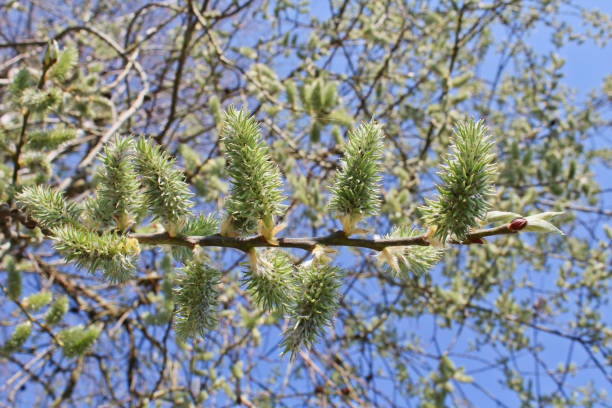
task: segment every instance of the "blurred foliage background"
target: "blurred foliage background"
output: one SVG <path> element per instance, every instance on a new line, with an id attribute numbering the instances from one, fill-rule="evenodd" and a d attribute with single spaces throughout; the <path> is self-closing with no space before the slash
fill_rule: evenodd
<path id="1" fill-rule="evenodd" d="M 433 197 L 437 168 L 448 149 L 453 123 L 468 118 L 484 118 L 496 145 L 499 173 L 493 209 L 527 215 L 544 211 L 566 211 L 560 226 L 567 236 L 524 234 L 491 238 L 485 244 L 450 248 L 443 262 L 429 273 L 401 280 L 374 262 L 373 251 L 343 249 L 332 262 L 343 268 L 340 304 L 334 325 L 311 350 L 299 353 L 295 361 L 280 357 L 280 334 L 289 322 L 283 314 L 266 314 L 256 307 L 241 283 L 243 255 L 233 250 L 212 250 L 211 257 L 222 270 L 219 323 L 204 338 L 174 343 L 172 286 L 176 283 L 175 262 L 160 248 L 145 248 L 139 256 L 139 275 L 119 286 L 64 263 L 38 229 L 29 230 L 5 210 L 0 219 L 2 268 L 0 393 L 2 406 L 345 406 L 356 407 L 425 406 L 612 406 L 612 336 L 609 297 L 612 270 L 610 209 L 612 74 L 592 89 L 575 89 L 565 74 L 564 49 L 592 45 L 609 54 L 612 29 L 610 15 L 571 0 L 320 0 L 199 0 L 175 1 L 5 0 L 0 6 L 0 199 L 9 205 L 23 186 L 46 183 L 78 202 L 86 202 L 99 183 L 97 154 L 114 135 L 147 135 L 165 148 L 183 166 L 200 212 L 220 212 L 229 187 L 220 136 L 223 109 L 231 103 L 249 108 L 260 124 L 289 196 L 281 236 L 322 235 L 342 226 L 328 212 L 329 187 L 338 168 L 348 128 L 375 118 L 384 129 L 382 215 L 367 219 L 371 234 L 387 234 L 393 225 L 416 223 L 425 198 Z M 50 38 L 76 51 L 47 73 L 42 58 Z M 599 63 L 596 56 L 581 62 L 581 75 L 589 76 Z M 305 261 L 304 251 L 289 252 L 296 264 Z"/>

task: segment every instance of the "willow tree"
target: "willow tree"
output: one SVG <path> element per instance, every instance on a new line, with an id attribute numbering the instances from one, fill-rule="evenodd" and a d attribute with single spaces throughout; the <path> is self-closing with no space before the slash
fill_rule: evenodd
<path id="1" fill-rule="evenodd" d="M 563 47 L 588 41 L 604 47 L 612 29 L 608 15 L 565 1 L 466 2 L 342 1 L 318 2 L 190 1 L 183 3 L 115 2 L 10 2 L 2 8 L 0 157 L 0 215 L 3 308 L 1 361 L 5 367 L 0 389 L 10 404 L 125 406 L 459 406 L 606 405 L 612 335 L 604 314 L 609 288 L 611 231 L 605 224 L 605 179 L 594 172 L 609 170 L 610 149 L 598 139 L 609 130 L 610 76 L 587 95 L 577 96 L 564 78 Z M 530 46 L 530 34 L 550 30 L 550 44 Z M 571 29 L 578 20 L 586 29 Z"/>

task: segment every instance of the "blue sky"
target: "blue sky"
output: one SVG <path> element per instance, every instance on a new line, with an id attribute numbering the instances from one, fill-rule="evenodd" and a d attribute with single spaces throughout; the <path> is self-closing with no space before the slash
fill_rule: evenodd
<path id="1" fill-rule="evenodd" d="M 563 84 L 576 89 L 576 102 L 583 102 L 590 91 L 601 87 L 603 77 L 612 73 L 612 47 L 608 44 L 604 49 L 588 40 L 582 44 L 569 44 L 555 51 L 566 61 L 562 69 L 564 75 Z M 454 356 L 456 365 L 472 365 L 472 370 L 467 372 L 475 376 L 477 382 L 511 407 L 520 405 L 515 393 L 500 386 L 499 381 L 503 379 L 503 373 L 496 370 L 479 373 L 473 370 L 473 362 Z M 529 336 L 537 336 L 537 342 L 545 345 L 546 349 L 541 355 L 545 361 L 552 362 L 551 368 L 556 368 L 556 362 L 564 363 L 571 347 L 570 342 L 564 341 L 553 335 L 531 331 Z M 527 40 L 538 52 L 546 52 L 553 49 L 551 42 L 551 29 L 539 26 Z M 424 336 L 431 335 L 435 321 L 430 315 L 417 319 L 406 319 L 402 324 L 408 330 Z M 551 276 L 555 277 L 555 262 L 550 262 L 547 268 L 548 272 L 527 270 L 523 265 L 515 273 L 528 275 L 530 279 L 544 287 L 551 283 Z M 610 170 L 601 165 L 597 165 L 592 168 L 596 171 L 596 178 L 603 190 L 612 188 Z M 485 394 L 466 385 L 470 400 L 478 406 L 493 406 L 491 400 Z M 536 370 L 532 356 L 525 353 L 518 353 L 516 360 L 516 370 L 532 371 Z M 580 5 L 589 8 L 598 8 L 607 13 L 612 13 L 612 1 L 581 1 Z M 437 329 L 436 333 L 441 349 L 451 340 L 456 330 L 456 326 L 451 329 Z M 490 66 L 484 65 L 480 74 L 485 77 L 494 76 L 497 60 L 495 54 L 489 57 Z M 545 375 L 540 367 L 539 385 L 543 391 L 556 388 L 554 382 Z M 355 257 L 345 250 L 335 261 L 350 268 L 355 264 Z M 471 338 L 469 330 L 465 330 L 453 350 L 468 349 Z M 594 147 L 610 146 L 611 134 L 596 135 Z M 579 363 L 587 360 L 586 352 L 574 347 L 571 356 L 572 360 Z M 495 352 L 495 346 L 484 348 L 481 357 L 492 362 L 498 357 Z M 567 15 L 567 21 L 576 31 L 580 31 L 580 17 Z M 595 381 L 598 376 L 593 370 L 593 377 L 595 388 L 607 388 L 608 384 L 603 381 Z M 588 378 L 580 377 L 568 383 L 584 385 Z M 603 197 L 602 205 L 606 208 L 606 202 L 610 202 L 610 193 Z M 368 282 L 361 289 L 368 291 Z M 608 394 L 612 393 L 612 389 L 608 389 Z M 389 388 L 392 395 L 395 391 Z M 588 375 L 589 371 L 581 372 Z M 603 237 L 603 227 L 600 231 Z"/>
<path id="2" fill-rule="evenodd" d="M 561 56 L 565 58 L 566 62 L 563 70 L 565 74 L 564 82 L 568 85 L 576 88 L 578 92 L 578 100 L 583 99 L 587 94 L 589 90 L 600 86 L 604 76 L 611 72 L 612 62 L 612 48 L 608 45 L 604 50 L 588 41 L 584 44 L 578 45 L 573 44 L 565 47 L 558 51 Z M 398 323 L 405 324 L 407 329 L 422 332 L 424 336 L 429 336 L 435 323 L 431 317 L 426 317 L 419 319 L 408 319 Z M 546 355 L 554 359 L 555 354 L 565 356 L 568 352 L 567 345 L 557 341 L 558 339 L 549 335 L 540 335 L 539 340 L 549 346 Z M 550 30 L 542 28 L 535 31 L 529 41 L 541 51 L 549 49 Z M 579 3 L 587 7 L 598 7 L 612 14 L 612 1 L 606 0 L 584 0 Z M 499 389 L 497 382 L 499 377 L 491 375 L 480 375 L 477 380 L 484 386 L 493 390 Z M 335 262 L 350 267 L 354 265 L 357 258 L 347 250 L 343 250 Z M 610 173 L 601 165 L 597 177 L 603 189 L 612 187 Z M 438 339 L 442 346 L 448 342 L 455 330 L 437 329 Z M 475 391 L 470 397 L 475 403 L 490 404 L 491 400 Z M 273 347 L 274 340 L 281 340 L 277 333 L 273 333 L 269 336 L 265 336 L 264 344 L 266 349 Z M 458 348 L 467 347 L 470 334 L 466 334 L 458 344 Z M 611 140 L 611 135 L 607 134 L 597 138 L 603 145 Z M 326 1 L 324 8 L 316 10 L 326 16 L 329 11 Z M 482 357 L 492 359 L 496 357 L 492 349 Z M 532 358 L 518 359 L 526 364 L 532 364 Z M 543 379 L 543 386 L 551 386 L 549 382 Z M 516 272 L 530 274 L 530 271 L 522 270 Z M 369 289 L 366 281 L 361 289 Z M 381 367 L 385 365 L 379 360 L 376 365 Z M 579 21 L 572 17 L 568 17 L 569 21 Z M 542 275 L 543 280 L 550 275 Z M 385 381 L 379 383 L 384 387 Z M 461 360 L 457 360 L 457 364 L 461 364 Z M 487 66 L 482 68 L 486 72 Z M 393 390 L 389 389 L 391 395 Z M 261 369 L 265 371 L 265 366 Z"/>

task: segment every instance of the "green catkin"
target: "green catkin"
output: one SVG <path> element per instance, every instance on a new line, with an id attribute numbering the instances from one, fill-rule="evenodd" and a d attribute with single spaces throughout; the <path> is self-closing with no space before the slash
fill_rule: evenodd
<path id="1" fill-rule="evenodd" d="M 349 137 L 345 147 L 345 153 L 341 169 L 336 174 L 329 206 L 331 211 L 341 220 L 346 233 L 350 234 L 355 224 L 363 217 L 378 214 L 380 207 L 380 165 L 379 161 L 381 156 L 383 135 L 381 126 L 372 121 L 367 123 L 363 123 L 357 128 L 349 132 Z"/>
<path id="2" fill-rule="evenodd" d="M 296 275 L 295 290 L 295 298 L 288 308 L 291 319 L 288 328 L 283 334 L 284 338 L 280 345 L 283 349 L 282 354 L 290 353 L 292 360 L 296 356 L 300 348 L 311 346 L 317 338 L 323 334 L 324 329 L 332 323 L 333 317 L 338 306 L 338 289 L 341 284 L 340 279 L 340 269 L 335 266 L 314 262 L 300 266 Z"/>
<path id="3" fill-rule="evenodd" d="M 11 299 L 18 300 L 21 295 L 22 285 L 22 275 L 20 270 L 16 268 L 15 260 L 11 257 L 7 257 L 5 262 L 5 266 L 7 270 L 7 296 Z"/>
<path id="4" fill-rule="evenodd" d="M 184 340 L 191 336 L 199 335 L 203 336 L 206 330 L 214 328 L 217 323 L 217 307 L 219 291 L 218 287 L 221 272 L 203 263 L 195 260 L 189 262 L 182 268 L 177 276 L 177 287 L 174 294 L 174 298 L 177 305 L 175 328 L 178 338 Z"/>
<path id="5" fill-rule="evenodd" d="M 74 357 L 82 355 L 91 347 L 98 337 L 101 331 L 100 327 L 91 327 L 86 329 L 81 325 L 70 327 L 61 330 L 58 332 L 57 337 L 61 344 L 63 353 L 67 357 Z"/>
<path id="6" fill-rule="evenodd" d="M 268 148 L 261 139 L 261 133 L 254 119 L 243 110 L 237 111 L 231 105 L 226 113 L 223 140 L 226 150 L 226 158 L 228 171 L 232 185 L 230 197 L 226 199 L 225 206 L 232 228 L 227 227 L 227 222 L 222 229 L 222 233 L 226 233 L 231 229 L 240 234 L 254 233 L 260 220 L 263 224 L 265 229 L 270 230 L 274 227 L 275 217 L 283 213 L 286 207 L 282 202 L 285 197 L 282 193 L 282 180 L 278 168 L 272 161 L 269 155 Z"/>
<path id="7" fill-rule="evenodd" d="M 7 353 L 11 353 L 19 349 L 24 344 L 31 334 L 32 330 L 31 322 L 27 321 L 16 326 L 12 334 L 7 340 L 3 346 L 3 351 Z"/>
<path id="8" fill-rule="evenodd" d="M 68 310 L 69 305 L 69 301 L 67 295 L 63 295 L 58 298 L 54 302 L 45 315 L 45 322 L 50 325 L 57 324 Z"/>
<path id="9" fill-rule="evenodd" d="M 463 240 L 471 228 L 478 226 L 478 220 L 486 219 L 486 213 L 490 206 L 488 200 L 494 194 L 493 182 L 496 176 L 497 167 L 494 163 L 495 157 L 492 152 L 493 142 L 488 134 L 488 130 L 483 121 L 471 121 L 458 123 L 454 130 L 454 138 L 451 152 L 439 174 L 442 183 L 435 185 L 439 195 L 433 200 L 426 200 L 427 205 L 420 208 L 427 226 L 432 227 L 432 237 L 442 242 L 446 241 L 449 235 L 459 240 Z"/>

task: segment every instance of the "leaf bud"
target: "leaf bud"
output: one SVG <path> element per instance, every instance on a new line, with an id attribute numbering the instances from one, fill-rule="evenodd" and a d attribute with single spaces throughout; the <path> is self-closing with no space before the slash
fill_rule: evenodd
<path id="1" fill-rule="evenodd" d="M 519 231 L 523 229 L 527 224 L 527 220 L 524 218 L 514 218 L 509 224 L 509 229 L 512 231 Z"/>
<path id="2" fill-rule="evenodd" d="M 57 62 L 59 53 L 59 48 L 58 44 L 56 40 L 49 40 L 43 58 L 43 69 L 45 70 L 47 69 Z"/>

